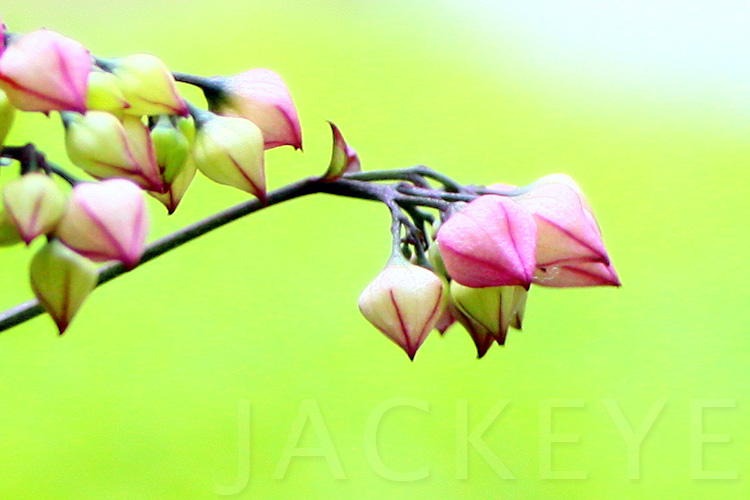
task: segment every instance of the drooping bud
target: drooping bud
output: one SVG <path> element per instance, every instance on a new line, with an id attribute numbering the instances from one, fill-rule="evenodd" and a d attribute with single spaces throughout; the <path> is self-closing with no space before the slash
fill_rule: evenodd
<path id="1" fill-rule="evenodd" d="M 160 115 L 151 131 L 151 135 L 162 180 L 167 187 L 167 193 L 159 193 L 149 192 L 149 194 L 165 205 L 170 215 L 174 212 L 185 193 L 195 175 L 196 170 L 191 151 L 191 142 L 185 134 L 183 130 L 190 136 L 194 136 L 194 123 L 192 118 L 177 118 L 178 126 L 173 123 L 174 118 L 164 115 Z"/>
<path id="2" fill-rule="evenodd" d="M 287 145 L 291 145 L 296 149 L 302 149 L 301 128 L 297 112 L 287 87 L 281 77 L 274 72 L 266 69 L 255 69 L 229 77 L 215 77 L 208 79 L 215 87 L 213 92 L 205 92 L 210 110 L 223 116 L 231 116 L 244 118 L 250 120 L 260 128 L 263 134 L 266 149 Z"/>
<path id="3" fill-rule="evenodd" d="M 136 54 L 105 62 L 106 69 L 110 70 L 119 80 L 119 86 L 126 100 L 131 106 L 124 111 L 128 114 L 139 116 L 146 115 L 151 116 L 161 114 L 175 114 L 187 117 L 188 111 L 186 103 L 178 94 L 174 77 L 169 69 L 162 60 L 151 54 Z"/>
<path id="4" fill-rule="evenodd" d="M 11 105 L 5 93 L 0 89 L 0 149 L 3 146 L 14 120 L 16 108 Z"/>
<path id="5" fill-rule="evenodd" d="M 15 223 L 2 206 L 0 206 L 0 247 L 11 246 L 21 242 L 22 238 L 16 227 Z"/>
<path id="6" fill-rule="evenodd" d="M 329 121 L 332 130 L 333 140 L 332 154 L 329 166 L 323 177 L 324 180 L 334 180 L 340 178 L 344 173 L 361 171 L 361 166 L 359 158 L 355 150 L 347 144 L 338 128 L 334 123 Z"/>
<path id="7" fill-rule="evenodd" d="M 5 91 L 11 103 L 20 110 L 44 112 L 66 110 L 82 113 L 86 111 L 86 97 L 88 76 L 91 66 L 91 58 L 88 50 L 78 42 L 51 30 L 42 29 L 24 35 L 7 47 L 0 60 L 0 88 Z"/>
<path id="8" fill-rule="evenodd" d="M 486 333 L 492 336 L 501 345 L 505 343 L 509 326 L 513 323 L 520 324 L 519 307 L 525 300 L 526 290 L 521 286 L 503 287 L 475 288 L 467 287 L 453 281 L 450 289 L 452 300 L 459 310 L 471 323 L 472 328 L 476 324 L 481 325 Z M 524 311 L 520 311 L 521 316 Z"/>
<path id="9" fill-rule="evenodd" d="M 428 334 L 435 326 L 445 307 L 444 297 L 445 293 L 443 280 L 430 271 L 402 260 L 390 262 L 365 289 L 360 296 L 358 301 L 360 310 L 367 320 L 403 349 L 412 360 Z"/>
<path id="10" fill-rule="evenodd" d="M 118 79 L 113 74 L 99 70 L 90 72 L 88 79 L 88 91 L 86 105 L 89 110 L 93 110 L 108 111 L 114 113 L 119 113 L 130 106 L 125 97 L 118 84 Z"/>
<path id="11" fill-rule="evenodd" d="M 610 263 L 602 238 L 601 233 L 586 200 L 573 180 L 569 177 L 558 174 L 540 179 L 531 185 L 531 189 L 521 195 L 514 197 L 515 201 L 527 208 L 533 216 L 538 228 L 537 266 L 548 266 L 560 261 L 575 260 Z M 560 182 L 560 177 L 564 177 L 566 182 Z"/>
<path id="12" fill-rule="evenodd" d="M 112 179 L 107 181 L 79 184 L 73 189 L 67 211 L 58 225 L 57 234 L 65 244 L 80 254 L 94 261 L 119 260 L 129 268 L 135 267 L 142 257 L 146 237 L 148 230 L 148 219 L 142 192 L 133 182 L 123 179 Z"/>
<path id="13" fill-rule="evenodd" d="M 262 134 L 259 128 L 252 122 L 243 118 L 225 117 L 206 113 L 198 122 L 193 152 L 196 166 L 204 175 L 216 182 L 238 188 L 261 199 L 265 197 L 264 151 Z"/>
<path id="14" fill-rule="evenodd" d="M 532 281 L 535 265 L 536 226 L 531 215 L 525 208 L 506 197 L 494 195 L 484 195 L 467 204 L 461 211 L 451 216 L 438 230 L 437 239 L 444 264 L 451 278 L 463 285 L 473 287 L 487 287 L 520 285 L 528 288 Z"/>
<path id="15" fill-rule="evenodd" d="M 53 239 L 38 251 L 33 258 L 30 267 L 30 280 L 32 289 L 39 302 L 52 317 L 58 328 L 59 333 L 63 334 L 87 297 L 95 289 L 98 279 L 98 273 L 96 267 L 88 260 L 68 248 L 58 240 Z"/>
<path id="16" fill-rule="evenodd" d="M 6 184 L 2 191 L 2 199 L 5 209 L 14 222 L 20 234 L 27 245 L 37 237 L 44 234 L 49 234 L 54 230 L 66 209 L 67 196 L 48 175 L 40 172 L 31 172 Z"/>
<path id="17" fill-rule="evenodd" d="M 66 126 L 66 149 L 69 157 L 72 162 L 96 178 L 103 179 L 114 177 L 123 177 L 131 180 L 147 190 L 163 192 L 165 188 L 160 176 L 149 131 L 139 118 L 127 116 L 121 121 L 110 113 L 99 111 L 90 111 L 86 115 L 64 114 Z"/>

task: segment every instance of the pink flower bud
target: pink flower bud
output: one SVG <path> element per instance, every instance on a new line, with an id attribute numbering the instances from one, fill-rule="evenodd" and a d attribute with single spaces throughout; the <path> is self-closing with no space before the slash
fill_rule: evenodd
<path id="1" fill-rule="evenodd" d="M 359 158 L 355 150 L 347 144 L 337 126 L 333 123 L 329 121 L 333 135 L 333 146 L 331 158 L 329 166 L 323 177 L 326 180 L 334 180 L 340 178 L 344 173 L 361 171 L 361 166 Z"/>
<path id="2" fill-rule="evenodd" d="M 0 59 L 0 86 L 6 93 L 10 101 L 16 108 L 26 111 L 37 111 L 46 112 L 58 110 L 67 110 L 85 113 L 86 105 L 87 81 L 91 66 L 91 58 L 88 50 L 78 42 L 53 31 L 43 29 L 26 34 L 8 46 Z"/>
<path id="3" fill-rule="evenodd" d="M 112 114 L 100 111 L 90 111 L 86 115 L 66 114 L 66 133 L 65 142 L 68 155 L 73 163 L 95 177 L 101 179 L 120 177 L 130 179 L 145 189 L 162 193 L 166 188 L 160 176 L 153 145 L 147 128 L 139 118 L 127 116 L 120 121 Z"/>
<path id="4" fill-rule="evenodd" d="M 556 262 L 577 259 L 598 262 L 608 263 L 609 259 L 599 229 L 587 202 L 573 180 L 568 178 L 571 184 L 560 182 L 553 176 L 540 179 L 534 183 L 529 191 L 512 199 L 527 208 L 533 215 L 538 228 L 537 266 L 549 266 Z"/>
<path id="5" fill-rule="evenodd" d="M 412 360 L 429 332 L 434 328 L 445 307 L 443 279 L 426 269 L 403 261 L 390 263 L 366 288 L 360 296 L 358 301 L 360 310 L 367 320 L 403 349 Z"/>
<path id="6" fill-rule="evenodd" d="M 193 152 L 196 167 L 205 175 L 216 182 L 238 188 L 262 199 L 265 197 L 266 188 L 265 183 L 263 138 L 260 129 L 251 121 L 241 118 L 214 115 L 198 123 Z"/>
<path id="7" fill-rule="evenodd" d="M 573 179 L 563 174 L 555 174 L 540 179 L 531 185 L 531 189 L 525 193 L 512 198 L 531 212 L 538 227 L 537 262 L 537 270 L 534 282 L 541 285 L 555 287 L 619 285 L 619 280 L 611 265 L 602 237 L 601 232 L 588 202 L 580 189 Z"/>
<path id="8" fill-rule="evenodd" d="M 86 298 L 96 286 L 98 279 L 98 273 L 96 267 L 89 261 L 66 247 L 59 240 L 52 240 L 39 250 L 32 260 L 30 267 L 30 280 L 32 289 L 39 302 L 52 317 L 57 325 L 60 334 L 63 334 Z"/>
<path id="9" fill-rule="evenodd" d="M 65 212 L 67 199 L 65 194 L 48 175 L 38 172 L 34 172 L 22 176 L 8 183 L 2 190 L 2 197 L 4 206 L 7 212 L 13 220 L 20 234 L 27 245 L 37 237 L 52 232 Z"/>
<path id="10" fill-rule="evenodd" d="M 240 117 L 250 120 L 260 128 L 263 134 L 266 149 L 287 145 L 291 145 L 296 149 L 302 149 L 301 129 L 297 112 L 287 87 L 281 77 L 274 72 L 266 69 L 254 69 L 229 77 L 215 77 L 210 79 L 221 89 L 218 95 L 207 94 L 210 110 L 220 115 Z"/>
<path id="11" fill-rule="evenodd" d="M 57 235 L 66 245 L 82 255 L 94 261 L 118 260 L 130 268 L 135 267 L 142 257 L 148 226 L 148 221 L 142 192 L 133 182 L 123 179 L 112 179 L 107 181 L 79 184 L 73 189 L 67 211 L 58 225 Z"/>
<path id="12" fill-rule="evenodd" d="M 178 93 L 175 80 L 172 73 L 162 60 L 155 56 L 148 54 L 138 54 L 111 61 L 106 61 L 106 65 L 119 80 L 118 85 L 129 105 L 124 112 L 128 114 L 138 116 L 146 115 L 151 116 L 161 114 L 177 114 L 183 116 L 188 116 L 187 105 Z"/>
<path id="13" fill-rule="evenodd" d="M 467 204 L 464 209 L 450 217 L 438 230 L 437 240 L 444 264 L 451 278 L 462 285 L 476 288 L 520 285 L 528 288 L 532 280 L 535 266 L 536 226 L 530 213 L 523 207 L 506 197 L 494 195 L 484 195 Z"/>

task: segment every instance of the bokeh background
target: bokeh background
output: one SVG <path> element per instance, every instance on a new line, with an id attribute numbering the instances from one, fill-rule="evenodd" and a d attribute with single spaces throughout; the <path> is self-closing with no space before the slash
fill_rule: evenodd
<path id="1" fill-rule="evenodd" d="M 750 145 L 750 4 L 732 0 L 527 1 L 383 0 L 220 1 L 134 0 L 123 2 L 1 0 L 0 14 L 13 32 L 45 26 L 78 39 L 101 57 L 143 52 L 159 54 L 173 69 L 207 75 L 237 73 L 252 67 L 268 67 L 284 75 L 303 121 L 305 153 L 271 150 L 266 159 L 271 187 L 323 171 L 331 149 L 327 119 L 336 121 L 368 170 L 425 163 L 467 183 L 527 183 L 552 172 L 575 176 L 592 202 L 623 285 L 622 289 L 531 290 L 525 329 L 478 362 L 468 336 L 457 328 L 427 339 L 414 363 L 359 316 L 355 299 L 386 261 L 390 243 L 387 211 L 369 202 L 314 196 L 273 208 L 234 223 L 150 263 L 95 292 L 64 337 L 57 338 L 50 318 L 42 317 L 0 335 L 0 497 L 10 499 L 211 499 L 230 491 L 239 469 L 249 470 L 250 482 L 235 498 L 384 499 L 742 498 L 750 493 L 750 434 L 747 230 Z M 244 194 L 198 178 L 177 213 L 168 219 L 159 204 L 151 203 L 153 239 L 244 199 Z M 323 457 L 294 457 L 282 478 L 274 477 L 286 445 L 310 405 L 316 405 L 346 477 L 335 479 Z M 411 398 L 430 409 L 394 408 L 384 416 L 377 441 L 382 460 L 396 472 L 430 468 L 427 478 L 397 483 L 377 473 L 370 464 L 362 435 L 374 408 L 395 397 Z M 640 479 L 628 479 L 626 447 L 601 399 L 616 399 L 631 425 L 638 426 L 656 400 L 668 401 L 642 445 Z M 704 469 L 737 472 L 737 480 L 699 480 L 691 467 L 691 400 L 727 400 L 735 407 L 704 410 L 703 433 L 731 435 L 730 442 L 703 446 Z M 546 480 L 540 472 L 540 413 L 550 399 L 578 400 L 582 407 L 554 410 L 553 432 L 578 435 L 579 442 L 554 445 L 551 462 L 555 470 L 587 472 L 584 480 Z M 465 405 L 472 430 L 501 399 L 511 402 L 482 437 L 516 479 L 502 479 L 472 446 L 464 479 L 457 450 Z M 34 249 L 2 250 L 0 306 L 4 309 L 30 297 L 26 267 Z M 19 120 L 9 142 L 36 141 L 56 160 L 64 159 L 60 122 L 37 115 Z M 307 422 L 298 446 L 319 448 L 322 429 Z"/>

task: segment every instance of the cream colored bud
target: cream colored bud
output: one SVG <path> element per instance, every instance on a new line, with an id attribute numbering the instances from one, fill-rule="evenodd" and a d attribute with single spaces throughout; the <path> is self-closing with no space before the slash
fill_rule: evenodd
<path id="1" fill-rule="evenodd" d="M 445 307 L 445 292 L 443 279 L 427 269 L 402 261 L 398 260 L 389 264 L 365 289 L 359 297 L 359 308 L 367 320 L 403 349 L 412 360 L 430 331 L 434 328 Z"/>
<path id="2" fill-rule="evenodd" d="M 22 176 L 6 184 L 2 191 L 2 199 L 5 209 L 14 222 L 20 234 L 27 245 L 40 235 L 52 233 L 66 210 L 67 196 L 48 175 L 40 172 L 34 172 Z"/>

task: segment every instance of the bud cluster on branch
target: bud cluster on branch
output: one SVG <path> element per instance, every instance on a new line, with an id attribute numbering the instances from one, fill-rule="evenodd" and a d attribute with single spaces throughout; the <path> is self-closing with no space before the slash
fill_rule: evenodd
<path id="1" fill-rule="evenodd" d="M 485 187 L 461 184 L 425 166 L 363 172 L 356 151 L 348 145 L 339 129 L 331 122 L 333 143 L 331 159 L 326 172 L 267 193 L 263 151 L 286 145 L 302 150 L 301 124 L 285 82 L 274 72 L 258 68 L 230 77 L 204 77 L 171 71 L 158 57 L 141 53 L 111 60 L 93 57 L 81 43 L 44 28 L 22 35 L 7 32 L 0 19 L 0 165 L 4 171 L 15 165 L 19 176 L 3 186 L 0 213 L 0 247 L 47 238 L 30 262 L 30 281 L 36 299 L 0 314 L 0 332 L 46 311 L 63 334 L 86 298 L 97 286 L 232 220 L 284 201 L 318 192 L 380 202 L 391 212 L 392 251 L 386 267 L 363 292 L 358 303 L 364 317 L 413 357 L 431 330 L 443 333 L 457 321 L 471 336 L 481 358 L 493 343 L 504 344 L 509 328 L 521 329 L 528 292 L 532 284 L 553 287 L 620 286 L 590 206 L 576 182 L 564 174 L 549 175 L 523 188 L 499 184 Z M 177 209 L 198 170 L 212 181 L 248 192 L 252 199 L 147 245 L 149 220 L 143 193 L 160 201 L 171 215 Z M 22 145 L 3 144 L 18 112 L 56 113 L 61 117 L 68 161 L 88 176 L 72 175 L 29 142 Z M 206 96 L 207 109 L 202 109 L 180 95 L 178 83 L 197 86 Z"/>

